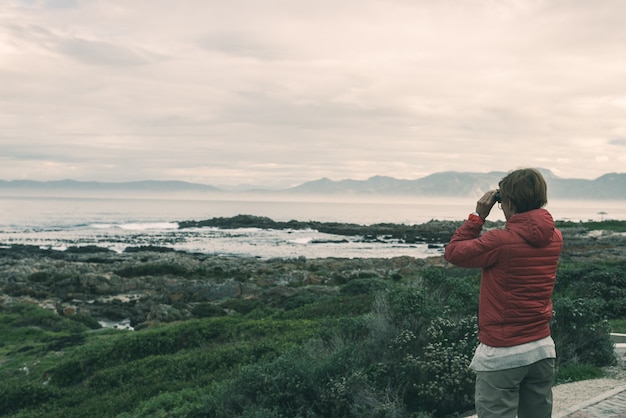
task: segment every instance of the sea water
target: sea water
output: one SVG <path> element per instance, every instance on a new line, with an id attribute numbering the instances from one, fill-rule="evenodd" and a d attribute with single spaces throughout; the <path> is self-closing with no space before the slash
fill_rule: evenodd
<path id="1" fill-rule="evenodd" d="M 420 258 L 441 254 L 442 248 L 431 248 L 425 244 L 407 244 L 395 241 L 367 242 L 357 237 L 350 237 L 321 233 L 314 230 L 272 230 L 255 228 L 235 229 L 201 228 L 178 229 L 178 221 L 200 220 L 244 214 L 268 217 L 276 221 L 290 220 L 353 223 L 363 225 L 386 223 L 413 225 L 435 220 L 463 220 L 474 208 L 476 199 L 442 198 L 438 199 L 346 198 L 321 198 L 254 196 L 238 195 L 234 198 L 221 196 L 132 196 L 83 197 L 79 196 L 0 196 L 0 245 L 24 244 L 59 250 L 74 246 L 94 245 L 120 252 L 129 247 L 154 245 L 186 251 L 217 255 L 251 256 L 263 258 L 284 257 L 336 257 L 357 258 L 411 256 Z M 580 221 L 610 219 L 626 219 L 626 202 L 588 201 L 550 202 L 548 208 L 558 220 Z M 489 218 L 493 220 L 504 220 L 502 212 L 495 206 Z"/>

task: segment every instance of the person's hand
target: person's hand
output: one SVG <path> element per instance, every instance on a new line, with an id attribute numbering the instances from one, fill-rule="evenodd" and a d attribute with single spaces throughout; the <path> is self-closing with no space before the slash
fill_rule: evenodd
<path id="1" fill-rule="evenodd" d="M 482 219 L 486 219 L 495 203 L 495 197 L 497 190 L 490 190 L 483 195 L 477 202 L 476 207 L 476 211 Z"/>

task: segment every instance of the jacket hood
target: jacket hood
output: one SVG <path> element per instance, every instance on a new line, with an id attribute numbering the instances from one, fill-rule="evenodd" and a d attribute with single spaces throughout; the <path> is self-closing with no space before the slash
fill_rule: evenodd
<path id="1" fill-rule="evenodd" d="M 513 215 L 506 223 L 506 228 L 518 234 L 524 239 L 532 245 L 539 248 L 547 246 L 551 241 L 555 228 L 554 221 L 550 213 L 545 209 L 541 208 L 518 214 Z"/>

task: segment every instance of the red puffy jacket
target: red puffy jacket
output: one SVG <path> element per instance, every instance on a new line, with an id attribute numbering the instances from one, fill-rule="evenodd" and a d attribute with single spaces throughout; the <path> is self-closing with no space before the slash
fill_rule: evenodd
<path id="1" fill-rule="evenodd" d="M 503 229 L 490 230 L 479 236 L 482 230 L 482 220 L 472 216 L 457 229 L 446 248 L 444 258 L 453 264 L 464 267 L 482 267 L 479 302 L 479 340 L 486 345 L 494 347 L 507 347 L 534 341 L 550 335 L 549 321 L 552 317 L 552 304 L 551 297 L 555 281 L 558 261 L 563 243 L 562 234 L 555 226 L 552 216 L 546 209 L 537 209 L 511 216 Z"/>

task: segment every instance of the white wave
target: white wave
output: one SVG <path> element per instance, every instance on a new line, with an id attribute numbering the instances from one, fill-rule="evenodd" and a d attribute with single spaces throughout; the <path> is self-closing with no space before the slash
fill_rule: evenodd
<path id="1" fill-rule="evenodd" d="M 113 224 L 90 224 L 89 227 L 95 229 L 110 229 L 115 227 L 117 225 Z"/>
<path id="2" fill-rule="evenodd" d="M 127 247 L 126 245 L 107 245 L 106 248 L 118 254 L 120 254 L 124 253 L 124 252 Z"/>
<path id="3" fill-rule="evenodd" d="M 65 251 L 69 248 L 68 247 L 67 245 L 51 245 L 45 246 L 47 245 L 43 245 L 39 247 L 39 248 L 43 250 L 63 251 Z"/>
<path id="4" fill-rule="evenodd" d="M 167 230 L 178 229 L 178 223 L 168 222 L 137 222 L 133 223 L 127 223 L 113 224 L 109 223 L 91 224 L 88 226 L 94 229 L 117 229 L 138 231 L 147 230 Z"/>
<path id="5" fill-rule="evenodd" d="M 271 229 L 266 229 L 255 227 L 243 227 L 239 228 L 217 228 L 224 231 L 228 231 L 240 233 L 253 233 L 267 231 L 274 231 Z"/>
<path id="6" fill-rule="evenodd" d="M 313 240 L 313 238 L 309 237 L 300 237 L 302 238 L 298 238 L 288 241 L 297 244 L 310 244 Z"/>
<path id="7" fill-rule="evenodd" d="M 119 228 L 126 230 L 165 230 L 178 229 L 178 223 L 166 222 L 155 222 L 153 223 L 134 223 L 120 224 Z"/>

